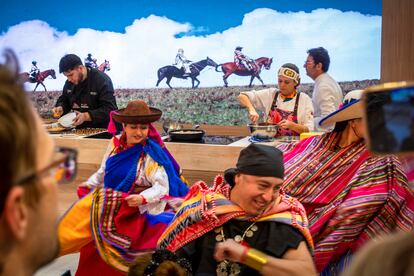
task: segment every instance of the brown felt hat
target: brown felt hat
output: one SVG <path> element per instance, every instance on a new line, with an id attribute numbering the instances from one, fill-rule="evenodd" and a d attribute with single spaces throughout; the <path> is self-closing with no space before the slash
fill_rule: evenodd
<path id="1" fill-rule="evenodd" d="M 150 123 L 159 120 L 162 114 L 162 111 L 156 108 L 150 107 L 142 100 L 136 100 L 128 102 L 127 107 L 114 112 L 112 114 L 114 120 L 121 123 L 137 124 L 141 124 Z"/>

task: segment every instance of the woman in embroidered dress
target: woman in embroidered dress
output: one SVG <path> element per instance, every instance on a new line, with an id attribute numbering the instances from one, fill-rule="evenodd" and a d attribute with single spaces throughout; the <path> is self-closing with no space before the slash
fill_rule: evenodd
<path id="1" fill-rule="evenodd" d="M 283 144 L 277 147 L 284 151 L 285 179 L 283 189 L 286 193 L 296 198 L 304 205 L 309 221 L 310 231 L 315 243 L 314 258 L 318 272 L 322 275 L 338 275 L 346 266 L 352 254 L 363 244 L 379 235 L 399 230 L 410 231 L 414 224 L 414 196 L 407 183 L 407 179 L 399 161 L 395 156 L 374 156 L 369 153 L 365 146 L 363 138 L 364 130 L 362 119 L 363 106 L 359 100 L 362 90 L 350 91 L 345 97 L 343 107 L 320 121 L 321 125 L 336 123 L 334 130 L 321 136 L 310 137 L 297 143 Z M 373 101 L 368 103 L 367 109 L 376 109 L 379 103 Z"/>
<path id="2" fill-rule="evenodd" d="M 165 148 L 159 135 L 151 123 L 159 119 L 162 114 L 160 110 L 148 107 L 144 101 L 130 101 L 126 108 L 110 114 L 114 120 L 123 124 L 123 134 L 113 138 L 110 143 L 99 170 L 81 185 L 92 189 L 92 191 L 75 203 L 63 218 L 59 226 L 59 237 L 61 245 L 61 255 L 77 252 L 82 249 L 77 275 L 115 275 L 127 272 L 130 264 L 138 255 L 155 249 L 157 240 L 166 227 L 166 223 L 173 217 L 173 212 L 166 213 L 166 199 L 170 197 L 183 197 L 189 190 L 179 177 L 177 164 Z M 108 129 L 114 129 L 113 121 Z"/>
<path id="3" fill-rule="evenodd" d="M 280 127 L 276 136 L 296 136 L 303 132 L 308 132 L 313 130 L 313 109 L 312 102 L 309 96 L 304 93 L 299 93 L 297 89 L 300 82 L 299 68 L 295 65 L 290 63 L 286 63 L 278 70 L 278 82 L 279 90 L 272 88 L 254 91 L 241 92 L 239 96 L 240 104 L 248 110 L 249 114 L 249 118 L 254 124 L 259 120 L 259 115 L 256 109 L 263 111 L 265 115 L 265 123 L 278 124 Z"/>

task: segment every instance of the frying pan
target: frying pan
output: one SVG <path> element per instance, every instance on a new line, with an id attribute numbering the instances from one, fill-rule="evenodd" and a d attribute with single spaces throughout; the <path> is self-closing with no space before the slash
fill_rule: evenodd
<path id="1" fill-rule="evenodd" d="M 180 129 L 178 130 L 172 130 L 168 132 L 169 135 L 172 141 L 201 141 L 205 134 L 205 131 L 201 129 Z"/>

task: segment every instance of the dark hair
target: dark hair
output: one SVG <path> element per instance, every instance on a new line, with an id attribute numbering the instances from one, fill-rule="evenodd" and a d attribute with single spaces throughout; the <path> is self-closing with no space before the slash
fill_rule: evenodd
<path id="1" fill-rule="evenodd" d="M 344 121 L 336 122 L 335 125 L 334 130 L 333 128 L 332 132 L 340 132 L 344 131 L 350 120 L 348 120 Z"/>
<path id="2" fill-rule="evenodd" d="M 150 263 L 152 258 L 152 254 L 151 253 L 147 253 L 137 257 L 134 261 L 129 267 L 128 274 L 128 276 L 133 276 L 144 275 L 145 268 L 146 268 L 149 263 Z"/>
<path id="3" fill-rule="evenodd" d="M 167 250 L 162 250 L 158 249 L 153 253 L 144 254 L 136 258 L 129 268 L 128 275 L 129 276 L 151 275 L 158 276 L 183 276 L 192 275 L 192 268 L 191 264 L 187 259 L 183 258 L 179 258 L 176 254 L 171 252 Z"/>
<path id="4" fill-rule="evenodd" d="M 314 48 L 310 49 L 307 51 L 308 55 L 312 56 L 315 64 L 321 63 L 322 65 L 322 70 L 325 72 L 327 72 L 329 68 L 330 62 L 330 58 L 328 52 L 325 48 L 321 47 L 317 47 L 319 48 Z"/>
<path id="5" fill-rule="evenodd" d="M 163 261 L 155 271 L 154 275 L 159 276 L 185 276 L 189 275 L 187 271 L 177 263 L 176 263 L 172 261 Z"/>
<path id="6" fill-rule="evenodd" d="M 37 132 L 36 125 L 33 114 L 33 110 L 25 93 L 18 75 L 19 68 L 17 58 L 12 50 L 6 49 L 3 54 L 6 60 L 6 64 L 0 64 L 0 151 L 3 155 L 0 159 L 0 215 L 4 207 L 5 200 L 13 184 L 26 173 L 35 169 L 36 156 Z M 34 193 L 33 196 L 38 197 Z"/>
<path id="7" fill-rule="evenodd" d="M 68 71 L 73 69 L 77 66 L 82 65 L 82 61 L 81 60 L 77 55 L 73 54 L 68 54 L 64 56 L 63 56 L 60 61 L 59 64 L 59 71 L 60 73 Z"/>
<path id="8" fill-rule="evenodd" d="M 281 66 L 282 67 L 288 68 L 293 70 L 297 73 L 300 74 L 299 69 L 295 64 L 291 63 L 286 63 Z M 300 77 L 298 81 L 298 82 L 295 86 L 296 89 L 298 85 L 299 87 L 300 81 Z"/>

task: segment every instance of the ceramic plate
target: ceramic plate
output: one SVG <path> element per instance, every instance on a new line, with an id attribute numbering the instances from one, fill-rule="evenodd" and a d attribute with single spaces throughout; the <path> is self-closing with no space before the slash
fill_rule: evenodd
<path id="1" fill-rule="evenodd" d="M 71 112 L 61 117 L 58 121 L 63 127 L 68 128 L 73 128 L 73 120 L 75 119 L 76 115 L 76 113 L 75 112 Z"/>
<path id="2" fill-rule="evenodd" d="M 58 123 L 54 123 L 50 124 L 44 124 L 44 126 L 50 134 L 51 133 L 59 133 L 66 130 L 66 128 L 65 128 Z"/>

